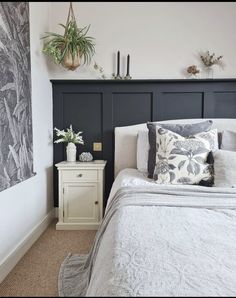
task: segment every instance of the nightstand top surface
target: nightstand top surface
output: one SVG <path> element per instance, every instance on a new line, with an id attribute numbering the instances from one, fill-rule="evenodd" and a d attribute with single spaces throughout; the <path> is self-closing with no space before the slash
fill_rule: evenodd
<path id="1" fill-rule="evenodd" d="M 71 162 L 63 161 L 59 163 L 58 163 L 54 165 L 58 168 L 104 168 L 107 162 L 106 160 L 94 160 L 90 162 L 79 162 L 81 161 Z"/>

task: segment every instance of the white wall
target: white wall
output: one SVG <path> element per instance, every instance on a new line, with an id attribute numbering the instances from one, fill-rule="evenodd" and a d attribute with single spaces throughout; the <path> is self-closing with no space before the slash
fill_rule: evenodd
<path id="1" fill-rule="evenodd" d="M 33 129 L 34 171 L 37 172 L 36 176 L 5 190 L 0 193 L 0 208 L 1 212 L 0 221 L 0 266 L 4 260 L 19 244 L 24 238 L 49 212 L 53 208 L 52 187 L 52 145 L 50 141 L 52 130 L 52 110 L 51 87 L 49 79 L 44 56 L 41 52 L 42 42 L 39 38 L 42 31 L 48 30 L 49 8 L 49 3 L 34 3 L 30 2 L 30 26 L 32 78 L 32 95 Z"/>
<path id="2" fill-rule="evenodd" d="M 179 2 L 175 3 L 167 2 L 137 2 L 133 3 L 129 2 L 75 2 L 73 4 L 79 27 L 91 24 L 90 35 L 96 38 L 96 55 L 93 59 L 103 66 L 109 77 L 114 70 L 114 55 L 119 49 L 124 56 L 131 54 L 131 75 L 135 78 L 184 78 L 185 75 L 183 71 L 186 67 L 192 64 L 200 65 L 197 52 L 209 50 L 219 55 L 224 55 L 225 67 L 223 71 L 216 69 L 214 77 L 236 77 L 236 36 L 235 32 L 236 24 L 236 3 L 225 2 Z M 50 78 L 72 78 L 76 79 L 89 78 L 97 78 L 97 74 L 90 65 L 90 69 L 79 68 L 75 71 L 68 71 L 49 62 Z M 51 6 L 50 21 L 50 30 L 57 32 L 62 32 L 58 23 L 66 23 L 69 2 L 52 2 Z"/>
<path id="3" fill-rule="evenodd" d="M 96 38 L 96 54 L 93 60 L 103 66 L 108 77 L 115 69 L 115 54 L 119 48 L 122 55 L 131 54 L 131 75 L 135 78 L 184 78 L 183 69 L 193 63 L 199 64 L 197 59 L 198 51 L 210 49 L 218 54 L 224 55 L 225 67 L 224 71 L 215 72 L 215 77 L 236 77 L 236 36 L 235 32 L 236 24 L 236 3 L 199 3 L 195 2 L 185 3 L 143 2 L 139 3 L 121 2 L 111 3 L 99 2 L 79 2 L 74 4 L 75 13 L 78 18 L 79 27 L 91 24 L 90 34 Z M 55 31 L 60 30 L 57 23 L 66 23 L 69 2 L 30 2 L 32 83 L 33 134 L 34 168 L 38 175 L 0 193 L 1 214 L 0 219 L 0 265 L 29 232 L 44 218 L 53 207 L 52 190 L 52 109 L 51 86 L 48 78 L 72 78 L 76 79 L 97 78 L 97 74 L 91 66 L 87 68 L 81 67 L 74 72 L 65 70 L 61 67 L 54 64 L 41 53 L 42 41 L 39 39 L 43 32 L 50 30 Z"/>

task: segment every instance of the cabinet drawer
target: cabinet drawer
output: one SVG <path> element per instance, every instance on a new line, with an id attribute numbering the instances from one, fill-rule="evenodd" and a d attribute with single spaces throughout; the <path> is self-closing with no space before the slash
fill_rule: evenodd
<path id="1" fill-rule="evenodd" d="M 97 181 L 98 177 L 98 175 L 97 170 L 67 170 L 62 172 L 62 176 L 64 182 L 72 182 L 77 181 L 75 182 L 86 181 Z"/>

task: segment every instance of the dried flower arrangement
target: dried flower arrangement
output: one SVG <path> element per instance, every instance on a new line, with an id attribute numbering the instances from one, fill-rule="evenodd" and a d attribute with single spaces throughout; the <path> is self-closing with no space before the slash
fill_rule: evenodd
<path id="1" fill-rule="evenodd" d="M 201 60 L 205 67 L 210 67 L 214 65 L 219 65 L 223 56 L 221 55 L 217 57 L 216 57 L 215 53 L 210 54 L 210 53 L 208 50 L 205 55 L 200 55 Z"/>
<path id="2" fill-rule="evenodd" d="M 192 65 L 187 68 L 187 72 L 188 74 L 196 76 L 199 72 L 200 74 L 200 71 L 197 67 L 196 65 Z"/>

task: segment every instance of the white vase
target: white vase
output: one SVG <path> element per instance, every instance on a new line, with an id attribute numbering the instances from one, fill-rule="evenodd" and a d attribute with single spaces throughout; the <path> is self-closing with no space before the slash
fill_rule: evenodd
<path id="1" fill-rule="evenodd" d="M 69 142 L 66 148 L 67 160 L 69 162 L 75 162 L 76 160 L 76 150 L 77 152 L 76 145 L 74 143 L 70 142 Z"/>

